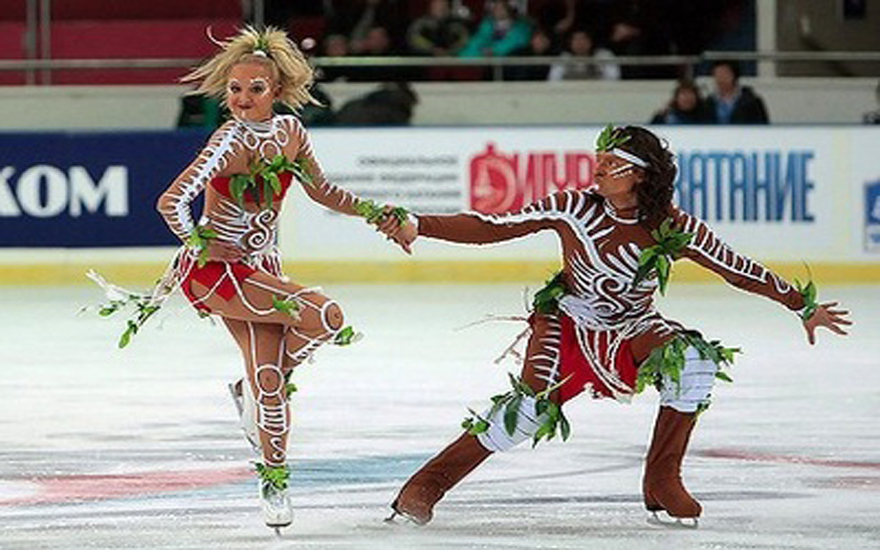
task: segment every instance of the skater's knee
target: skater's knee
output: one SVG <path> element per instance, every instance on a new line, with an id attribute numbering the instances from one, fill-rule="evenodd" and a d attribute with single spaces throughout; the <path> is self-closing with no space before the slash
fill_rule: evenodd
<path id="1" fill-rule="evenodd" d="M 664 376 L 660 391 L 660 404 L 671 408 L 683 413 L 693 413 L 704 408 L 709 405 L 718 367 L 712 360 L 701 358 L 698 350 L 690 346 L 685 352 L 685 361 L 677 381 L 670 376 Z"/>
<path id="2" fill-rule="evenodd" d="M 328 300 L 324 305 L 322 309 L 322 320 L 325 330 L 334 333 L 341 329 L 344 324 L 344 315 L 342 310 L 338 303 L 332 300 Z"/>
<path id="3" fill-rule="evenodd" d="M 261 402 L 275 402 L 281 400 L 283 396 L 284 376 L 281 368 L 277 365 L 273 363 L 267 363 L 257 367 L 254 373 L 257 399 Z"/>
<path id="4" fill-rule="evenodd" d="M 510 432 L 505 421 L 506 407 L 496 411 L 494 415 L 484 414 L 483 416 L 489 424 L 488 429 L 477 436 L 480 444 L 488 450 L 497 452 L 509 450 L 527 440 L 532 439 L 542 425 L 546 420 L 546 414 L 537 415 L 535 398 L 525 395 L 520 402 L 517 414 L 517 420 L 515 428 Z"/>

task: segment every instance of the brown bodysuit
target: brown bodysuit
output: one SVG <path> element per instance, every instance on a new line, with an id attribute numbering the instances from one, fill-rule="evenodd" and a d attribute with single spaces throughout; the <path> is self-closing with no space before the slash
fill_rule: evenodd
<path id="1" fill-rule="evenodd" d="M 627 401 L 633 392 L 633 379 L 621 376 L 618 363 L 624 353 L 629 354 L 638 366 L 652 351 L 674 337 L 684 327 L 665 318 L 655 309 L 653 297 L 658 285 L 653 277 L 633 286 L 641 250 L 656 243 L 648 229 L 638 222 L 636 209 L 618 212 L 600 196 L 589 190 L 568 190 L 552 195 L 517 212 L 500 215 L 466 214 L 418 216 L 418 229 L 421 236 L 462 243 L 483 244 L 511 240 L 544 230 L 553 230 L 559 237 L 562 245 L 563 275 L 568 293 L 560 302 L 559 315 L 532 315 L 532 332 L 522 378 L 537 390 L 556 384 L 562 377 L 563 362 L 560 356 L 560 344 L 565 338 L 565 324 L 573 327 L 574 335 L 588 366 L 592 371 L 590 379 L 602 382 L 592 386 L 593 393 Z M 682 255 L 721 276 L 732 286 L 768 297 L 792 310 L 804 308 L 804 301 L 799 292 L 783 279 L 760 264 L 732 250 L 702 221 L 675 208 L 673 214 L 677 227 L 695 235 Z M 579 392 L 582 388 L 565 394 L 562 401 Z"/>

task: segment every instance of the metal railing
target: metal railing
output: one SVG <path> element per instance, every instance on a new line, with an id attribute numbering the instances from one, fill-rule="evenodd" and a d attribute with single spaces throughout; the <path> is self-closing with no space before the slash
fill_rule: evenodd
<path id="1" fill-rule="evenodd" d="M 587 58 L 574 60 L 557 56 L 461 58 L 453 57 L 411 57 L 393 56 L 371 57 L 314 57 L 311 62 L 318 67 L 482 67 L 491 68 L 494 80 L 501 80 L 504 67 L 529 66 L 548 66 L 567 62 L 586 63 L 597 65 L 611 64 L 621 66 L 674 66 L 682 68 L 682 76 L 693 76 L 697 66 L 721 59 L 741 61 L 800 62 L 880 62 L 880 51 L 786 52 L 747 52 L 711 51 L 700 55 L 626 56 L 603 58 Z M 139 59 L 46 59 L 0 60 L 0 71 L 23 71 L 32 76 L 37 70 L 44 74 L 55 70 L 146 69 L 182 68 L 195 66 L 203 60 L 188 58 L 143 58 Z M 43 78 L 41 83 L 51 83 L 51 78 Z M 34 84 L 33 79 L 26 79 L 27 84 Z"/>

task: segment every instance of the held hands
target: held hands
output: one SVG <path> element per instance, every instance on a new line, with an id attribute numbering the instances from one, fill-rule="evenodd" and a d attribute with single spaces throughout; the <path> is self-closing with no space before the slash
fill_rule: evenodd
<path id="1" fill-rule="evenodd" d="M 840 304 L 837 302 L 827 302 L 819 305 L 810 317 L 803 320 L 803 323 L 810 345 L 814 345 L 816 340 L 815 332 L 818 327 L 823 327 L 839 335 L 847 335 L 847 333 L 842 327 L 854 324 L 844 317 L 850 313 L 846 310 L 834 309 Z"/>
<path id="2" fill-rule="evenodd" d="M 416 227 L 410 220 L 402 220 L 391 214 L 394 208 L 391 206 L 384 206 L 385 215 L 376 223 L 377 230 L 385 234 L 387 238 L 397 244 L 408 254 L 412 254 L 411 245 L 419 234 Z"/>

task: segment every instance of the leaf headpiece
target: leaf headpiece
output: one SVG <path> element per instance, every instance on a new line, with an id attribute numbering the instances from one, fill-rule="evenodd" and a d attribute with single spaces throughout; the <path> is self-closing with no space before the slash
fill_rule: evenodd
<path id="1" fill-rule="evenodd" d="M 597 139 L 595 148 L 596 152 L 608 152 L 630 140 L 632 136 L 623 134 L 620 128 L 616 128 L 609 124 L 603 130 L 600 134 Z"/>

